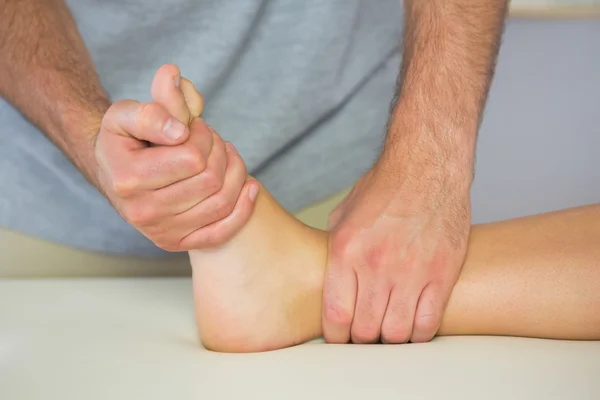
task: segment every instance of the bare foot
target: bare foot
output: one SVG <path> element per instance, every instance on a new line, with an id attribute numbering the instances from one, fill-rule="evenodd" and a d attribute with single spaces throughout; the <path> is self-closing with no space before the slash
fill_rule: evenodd
<path id="1" fill-rule="evenodd" d="M 201 340 L 207 348 L 220 351 L 235 352 L 263 351 L 285 347 L 304 342 L 320 335 L 320 309 L 322 284 L 326 260 L 327 240 L 325 233 L 307 227 L 285 212 L 262 187 L 257 197 L 254 216 L 232 240 L 216 248 L 189 252 L 193 268 L 194 290 L 197 318 Z M 152 86 L 152 99 L 165 106 L 170 113 L 181 121 L 188 124 L 202 113 L 203 99 L 191 82 L 180 76 L 178 68 L 173 65 L 164 65 L 156 73 Z M 179 80 L 179 86 L 171 84 L 173 79 Z"/>
<path id="2" fill-rule="evenodd" d="M 327 252 L 327 237 L 325 233 L 306 226 L 284 211 L 263 187 L 259 194 L 254 214 L 247 225 L 229 243 L 217 248 L 189 252 L 192 265 L 196 314 L 201 340 L 207 349 L 224 352 L 251 352 L 272 350 L 292 346 L 310 340 L 321 335 L 321 296 Z"/>
<path id="3" fill-rule="evenodd" d="M 321 293 L 326 256 L 327 240 L 325 233 L 307 227 L 285 212 L 264 189 L 259 191 L 254 216 L 233 239 L 220 247 L 189 252 L 193 270 L 195 304 L 201 340 L 207 348 L 220 351 L 235 352 L 263 351 L 285 347 L 304 342 L 320 335 L 320 315 Z M 172 115 L 188 125 L 202 113 L 203 99 L 192 83 L 180 75 L 179 69 L 174 65 L 164 65 L 156 73 L 152 86 L 152 99 L 165 106 Z M 180 85 L 172 85 L 173 78 L 178 81 Z"/>

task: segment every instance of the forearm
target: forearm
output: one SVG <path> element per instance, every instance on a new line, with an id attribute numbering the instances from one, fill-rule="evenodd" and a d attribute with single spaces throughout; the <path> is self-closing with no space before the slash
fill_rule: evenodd
<path id="1" fill-rule="evenodd" d="M 423 159 L 426 164 L 453 165 L 471 174 L 477 132 L 495 66 L 507 5 L 507 0 L 405 0 L 405 26 L 403 60 L 396 97 L 392 105 L 392 110 L 384 152 L 384 157 L 410 160 L 419 169 L 418 160 Z"/>
<path id="2" fill-rule="evenodd" d="M 0 0 L 0 94 L 15 106 L 26 117 L 35 124 L 54 142 L 61 148 L 90 181 L 95 184 L 93 142 L 100 127 L 102 118 L 111 103 L 101 85 L 91 58 L 81 38 L 71 14 L 63 0 Z"/>
<path id="3" fill-rule="evenodd" d="M 477 334 L 518 336 L 563 339 L 600 339 L 600 222 L 600 206 L 596 205 L 490 224 L 475 226 L 471 236 L 467 258 L 458 281 L 453 290 L 439 333 L 445 335 Z"/>

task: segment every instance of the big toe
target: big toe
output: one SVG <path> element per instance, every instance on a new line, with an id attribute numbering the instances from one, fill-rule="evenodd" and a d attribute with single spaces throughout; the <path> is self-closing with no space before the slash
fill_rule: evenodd
<path id="1" fill-rule="evenodd" d="M 182 80 L 179 68 L 175 65 L 171 64 L 167 64 L 160 67 L 157 71 L 154 77 L 151 88 L 152 101 L 161 105 L 173 116 L 188 126 L 192 116 L 187 104 L 181 85 Z"/>

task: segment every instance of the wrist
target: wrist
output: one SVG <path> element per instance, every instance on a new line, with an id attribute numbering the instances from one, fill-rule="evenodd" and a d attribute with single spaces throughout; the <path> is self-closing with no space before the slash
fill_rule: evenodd
<path id="1" fill-rule="evenodd" d="M 95 155 L 95 148 L 96 140 L 101 128 L 103 116 L 110 106 L 109 100 L 99 99 L 98 101 L 83 109 L 79 110 L 73 110 L 64 113 L 60 125 L 62 142 L 60 147 L 71 161 L 92 185 L 101 190 L 97 175 L 98 165 Z"/>
<path id="2" fill-rule="evenodd" d="M 454 193 L 462 195 L 469 192 L 473 180 L 476 131 L 472 128 L 460 127 L 450 127 L 435 123 L 430 120 L 415 118 L 414 114 L 407 118 L 396 115 L 391 121 L 383 150 L 377 164 L 377 169 L 398 187 L 405 187 L 412 191 L 423 193 L 446 192 L 450 190 Z"/>
<path id="3" fill-rule="evenodd" d="M 464 113 L 459 116 L 457 112 L 450 107 L 443 108 L 431 103 L 428 107 L 419 106 L 419 102 L 415 100 L 401 99 L 394 109 L 389 122 L 385 141 L 382 156 L 388 163 L 394 163 L 401 167 L 406 168 L 412 165 L 420 169 L 442 172 L 447 171 L 463 172 L 472 170 L 474 166 L 474 159 L 479 117 L 477 113 Z M 449 111 L 455 112 L 450 116 Z"/>
<path id="4" fill-rule="evenodd" d="M 466 163 L 440 163 L 435 161 L 435 157 L 423 157 L 407 159 L 400 156 L 383 153 L 373 169 L 375 174 L 389 193 L 392 198 L 407 209 L 420 210 L 428 210 L 434 212 L 460 205 L 469 204 L 471 186 L 473 179 L 473 169 Z"/>

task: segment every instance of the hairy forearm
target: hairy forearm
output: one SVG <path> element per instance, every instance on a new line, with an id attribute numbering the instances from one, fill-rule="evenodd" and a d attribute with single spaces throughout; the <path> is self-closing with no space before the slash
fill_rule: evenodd
<path id="1" fill-rule="evenodd" d="M 405 0 L 405 24 L 403 61 L 399 79 L 398 92 L 392 106 L 392 111 L 385 148 L 391 157 L 412 155 L 417 158 L 424 154 L 428 162 L 460 164 L 460 168 L 467 170 L 472 167 L 477 131 L 493 74 L 503 28 L 507 5 L 507 0 Z"/>
<path id="2" fill-rule="evenodd" d="M 100 127 L 102 117 L 111 103 L 100 83 L 91 58 L 81 38 L 71 14 L 63 0 L 0 0 L 0 94 L 15 106 L 26 117 L 35 124 L 54 142 L 59 146 L 91 182 L 95 184 L 93 142 Z"/>

